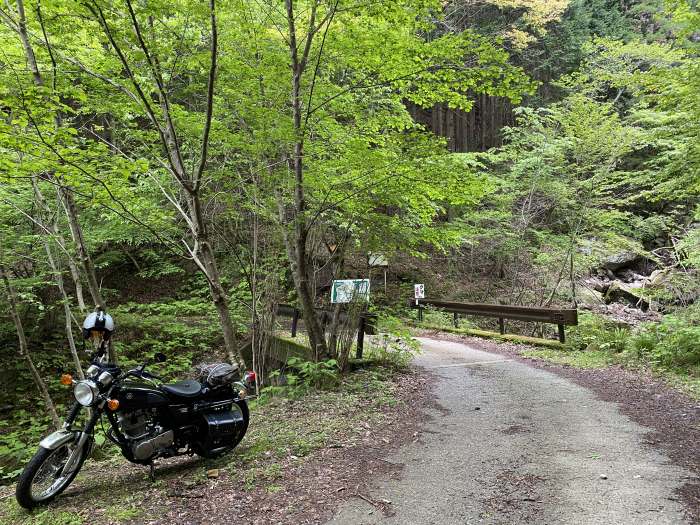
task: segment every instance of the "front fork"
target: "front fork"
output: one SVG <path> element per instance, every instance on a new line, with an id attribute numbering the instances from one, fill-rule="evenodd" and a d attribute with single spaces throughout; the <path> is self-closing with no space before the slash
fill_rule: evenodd
<path id="1" fill-rule="evenodd" d="M 62 470 L 62 473 L 70 473 L 75 469 L 80 460 L 84 448 L 87 444 L 92 435 L 95 426 L 101 415 L 101 407 L 97 407 L 89 411 L 88 420 L 81 431 L 71 430 L 71 426 L 77 417 L 82 407 L 79 403 L 75 402 L 72 406 L 65 421 L 63 428 L 49 435 L 40 442 L 40 446 L 45 449 L 54 450 L 67 443 L 74 442 L 74 447 Z"/>
<path id="2" fill-rule="evenodd" d="M 63 468 L 63 473 L 70 473 L 77 467 L 83 452 L 84 447 L 86 447 L 93 434 L 94 428 L 101 415 L 101 409 L 97 407 L 89 411 L 88 420 L 79 435 L 76 442 L 74 449 Z M 66 424 L 70 425 L 77 416 L 81 406 L 77 403 L 78 408 L 72 407 L 67 420 Z M 86 457 L 91 451 L 86 449 L 85 453 Z"/>

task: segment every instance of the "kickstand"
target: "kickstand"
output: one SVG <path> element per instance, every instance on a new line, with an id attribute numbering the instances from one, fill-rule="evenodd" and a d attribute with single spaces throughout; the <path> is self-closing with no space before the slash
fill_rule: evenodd
<path id="1" fill-rule="evenodd" d="M 155 465 L 152 461 L 149 465 L 149 478 L 151 482 L 155 482 L 156 481 L 155 476 Z"/>

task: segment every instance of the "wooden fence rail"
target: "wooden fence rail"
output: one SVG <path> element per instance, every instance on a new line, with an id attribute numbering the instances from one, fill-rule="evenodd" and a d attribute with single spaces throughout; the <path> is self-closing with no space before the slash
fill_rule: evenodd
<path id="1" fill-rule="evenodd" d="M 559 341 L 565 343 L 565 326 L 578 325 L 578 314 L 577 309 L 565 309 L 502 305 L 471 303 L 464 303 L 427 299 L 409 299 L 410 308 L 418 309 L 418 318 L 422 321 L 424 307 L 434 307 L 454 314 L 454 323 L 457 328 L 460 315 L 469 315 L 498 318 L 500 334 L 505 334 L 505 319 L 554 324 L 558 325 Z"/>

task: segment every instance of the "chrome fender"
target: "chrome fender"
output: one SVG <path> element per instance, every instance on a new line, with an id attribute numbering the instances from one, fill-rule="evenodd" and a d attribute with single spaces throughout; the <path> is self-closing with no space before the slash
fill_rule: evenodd
<path id="1" fill-rule="evenodd" d="M 54 450 L 67 443 L 74 441 L 80 433 L 75 431 L 70 431 L 66 429 L 61 429 L 45 437 L 40 443 L 40 447 L 50 450 Z"/>

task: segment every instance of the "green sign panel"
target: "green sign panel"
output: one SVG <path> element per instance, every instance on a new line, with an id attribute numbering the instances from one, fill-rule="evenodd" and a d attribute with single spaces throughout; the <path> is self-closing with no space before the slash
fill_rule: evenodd
<path id="1" fill-rule="evenodd" d="M 370 283 L 370 279 L 350 279 L 348 280 L 334 280 L 332 285 L 331 296 L 331 303 L 349 303 L 355 301 L 369 301 Z"/>

